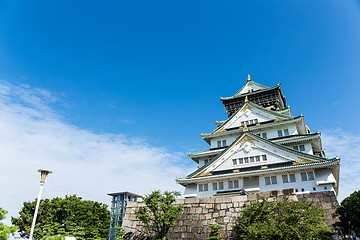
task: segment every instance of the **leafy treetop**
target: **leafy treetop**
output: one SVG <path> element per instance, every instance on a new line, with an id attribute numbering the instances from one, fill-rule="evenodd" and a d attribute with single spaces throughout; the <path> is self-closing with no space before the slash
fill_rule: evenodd
<path id="1" fill-rule="evenodd" d="M 262 198 L 249 205 L 246 205 L 237 218 L 233 231 L 242 239 L 280 239 L 278 240 L 287 239 L 330 239 L 333 232 L 330 227 L 326 226 L 323 222 L 326 220 L 324 211 L 321 207 L 315 206 L 313 202 L 307 202 L 293 201 L 286 199 L 282 202 L 280 201 L 270 202 L 264 198 Z"/>
<path id="2" fill-rule="evenodd" d="M 37 219 L 35 227 L 34 236 L 35 239 L 41 239 L 45 237 L 70 236 L 74 236 L 78 239 L 107 239 L 110 214 L 106 204 L 99 203 L 94 201 L 83 200 L 75 195 L 71 196 L 67 196 L 63 199 L 61 198 L 45 199 L 41 200 Z M 20 217 L 16 218 L 12 218 L 12 223 L 19 227 L 19 232 L 22 237 L 29 237 L 30 230 L 35 208 L 36 201 L 31 202 L 24 202 L 23 206 L 20 212 Z"/>
<path id="3" fill-rule="evenodd" d="M 135 213 L 137 217 L 144 225 L 147 231 L 154 233 L 153 239 L 164 239 L 171 226 L 177 225 L 175 220 L 181 216 L 183 211 L 183 205 L 175 205 L 176 197 L 181 195 L 179 192 L 170 191 L 165 191 L 162 195 L 160 191 L 153 191 L 152 193 L 143 197 L 142 198 L 146 206 L 138 209 Z"/>

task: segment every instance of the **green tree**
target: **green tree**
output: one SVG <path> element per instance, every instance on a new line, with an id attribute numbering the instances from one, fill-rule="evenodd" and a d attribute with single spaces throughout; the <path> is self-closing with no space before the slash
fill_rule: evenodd
<path id="1" fill-rule="evenodd" d="M 82 239 L 106 239 L 108 235 L 108 231 L 110 214 L 106 204 L 99 203 L 94 201 L 83 200 L 75 195 L 70 196 L 65 196 L 64 200 L 63 198 L 44 199 L 40 201 L 40 205 L 34 233 L 34 239 L 40 239 L 49 237 L 70 236 L 74 236 L 81 240 Z M 29 237 L 31 225 L 35 208 L 36 200 L 32 202 L 24 202 L 19 218 L 12 218 L 12 223 L 19 227 L 19 232 L 22 237 Z"/>
<path id="2" fill-rule="evenodd" d="M 341 225 L 344 229 L 345 231 L 349 231 L 350 229 L 355 230 L 356 234 L 360 236 L 360 191 L 356 191 L 353 193 L 348 197 L 347 197 L 342 201 L 340 206 L 338 207 L 336 212 L 340 215 Z"/>
<path id="3" fill-rule="evenodd" d="M 142 198 L 146 206 L 138 209 L 135 213 L 137 217 L 145 226 L 146 230 L 154 234 L 153 239 L 164 239 L 171 226 L 177 225 L 175 220 L 181 216 L 183 211 L 183 205 L 174 205 L 177 196 L 181 196 L 179 192 L 170 191 L 165 191 L 163 194 L 159 191 L 153 191 L 152 193 L 143 197 Z"/>
<path id="4" fill-rule="evenodd" d="M 212 230 L 211 232 L 205 240 L 219 240 L 224 239 L 220 236 L 221 232 L 220 229 L 223 227 L 217 224 L 210 224 L 209 226 Z M 216 223 L 218 223 L 218 218 L 216 218 Z"/>
<path id="5" fill-rule="evenodd" d="M 15 226 L 7 226 L 0 222 L 0 240 L 7 240 L 9 236 L 14 234 L 17 230 L 18 228 Z M 0 221 L 4 219 L 5 219 L 5 215 L 7 214 L 7 211 L 3 209 L 0 206 Z"/>
<path id="6" fill-rule="evenodd" d="M 331 228 L 325 225 L 325 221 L 326 219 L 324 210 L 321 207 L 315 206 L 313 202 L 307 202 L 293 201 L 286 199 L 282 202 L 269 202 L 264 198 L 245 206 L 243 210 L 239 212 L 233 231 L 237 234 L 240 239 L 277 239 L 281 240 L 290 239 L 294 240 L 299 239 L 331 239 L 333 232 Z"/>

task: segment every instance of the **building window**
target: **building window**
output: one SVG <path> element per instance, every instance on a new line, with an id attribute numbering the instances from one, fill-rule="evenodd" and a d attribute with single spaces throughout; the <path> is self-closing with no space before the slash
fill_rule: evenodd
<path id="1" fill-rule="evenodd" d="M 243 164 L 243 158 L 239 158 L 239 164 Z"/>
<path id="2" fill-rule="evenodd" d="M 250 162 L 254 162 L 254 157 L 250 157 Z"/>
<path id="3" fill-rule="evenodd" d="M 233 165 L 236 165 L 237 163 L 237 159 L 233 159 L 232 162 L 233 160 Z"/>
<path id="4" fill-rule="evenodd" d="M 293 149 L 299 151 L 304 152 L 305 150 L 305 146 L 304 145 L 301 145 L 297 146 L 293 146 Z"/>
<path id="5" fill-rule="evenodd" d="M 325 185 L 324 190 L 327 190 L 327 187 Z"/>
<path id="6" fill-rule="evenodd" d="M 283 183 L 296 182 L 295 176 L 294 174 L 290 174 L 288 175 L 282 175 L 282 177 Z"/>
<path id="7" fill-rule="evenodd" d="M 208 191 L 208 184 L 199 184 L 199 192 Z"/>
<path id="8" fill-rule="evenodd" d="M 219 182 L 218 185 L 219 190 L 225 189 L 224 188 L 223 182 Z"/>
<path id="9" fill-rule="evenodd" d="M 266 155 L 262 155 L 262 157 L 263 161 L 267 161 L 267 156 Z"/>
<path id="10" fill-rule="evenodd" d="M 278 130 L 278 137 L 282 137 L 283 136 L 282 131 L 283 130 Z"/>
<path id="11" fill-rule="evenodd" d="M 221 147 L 221 141 L 217 141 L 217 147 Z"/>
<path id="12" fill-rule="evenodd" d="M 254 123 L 257 124 L 258 123 L 258 119 L 254 119 Z"/>
<path id="13" fill-rule="evenodd" d="M 239 184 L 238 180 L 233 180 L 235 181 L 228 181 L 228 188 L 230 189 L 239 188 Z"/>
<path id="14" fill-rule="evenodd" d="M 252 119 L 251 121 L 250 119 L 249 123 L 250 125 L 254 124 Z"/>
<path id="15" fill-rule="evenodd" d="M 223 147 L 227 145 L 226 142 L 226 140 L 222 140 Z"/>
<path id="16" fill-rule="evenodd" d="M 244 160 L 245 163 L 249 163 L 249 161 L 248 157 L 245 157 Z"/>
<path id="17" fill-rule="evenodd" d="M 304 192 L 304 188 L 302 188 L 301 191 Z"/>
<path id="18" fill-rule="evenodd" d="M 262 133 L 262 138 L 267 139 L 267 134 L 266 133 Z"/>
<path id="19" fill-rule="evenodd" d="M 316 191 L 316 187 L 313 187 L 313 191 Z"/>
<path id="20" fill-rule="evenodd" d="M 265 184 L 268 185 L 272 185 L 277 184 L 277 180 L 276 176 L 273 176 L 269 177 L 265 177 Z"/>
<path id="21" fill-rule="evenodd" d="M 205 166 L 209 161 L 209 159 L 205 159 L 204 162 Z"/>
<path id="22" fill-rule="evenodd" d="M 212 183 L 213 186 L 213 190 L 217 190 L 217 183 L 215 182 L 216 183 Z"/>
<path id="23" fill-rule="evenodd" d="M 289 174 L 290 183 L 291 182 L 296 182 L 295 174 Z"/>
<path id="24" fill-rule="evenodd" d="M 256 162 L 260 162 L 260 156 L 255 156 Z"/>
<path id="25" fill-rule="evenodd" d="M 314 176 L 313 172 L 308 172 L 304 173 L 301 173 L 301 177 L 302 181 L 307 181 L 314 180 Z"/>
<path id="26" fill-rule="evenodd" d="M 289 183 L 288 176 L 289 175 L 282 175 L 283 184 L 284 183 Z"/>
<path id="27" fill-rule="evenodd" d="M 284 136 L 289 136 L 289 130 L 288 129 L 284 129 Z"/>

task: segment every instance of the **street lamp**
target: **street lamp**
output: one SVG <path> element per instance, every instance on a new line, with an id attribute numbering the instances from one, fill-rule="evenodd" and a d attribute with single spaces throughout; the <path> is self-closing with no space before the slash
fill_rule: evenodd
<path id="1" fill-rule="evenodd" d="M 41 169 L 37 171 L 41 173 L 40 188 L 37 200 L 35 211 L 32 223 L 30 235 L 29 240 L 33 240 L 33 234 L 35 226 L 38 210 L 41 196 L 43 187 L 46 180 L 48 174 L 52 173 L 52 172 L 48 170 L 43 170 Z"/>

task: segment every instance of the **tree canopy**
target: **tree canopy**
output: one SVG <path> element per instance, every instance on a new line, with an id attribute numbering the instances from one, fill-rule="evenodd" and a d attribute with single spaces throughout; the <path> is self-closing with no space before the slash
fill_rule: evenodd
<path id="1" fill-rule="evenodd" d="M 313 202 L 307 202 L 293 201 L 286 199 L 283 202 L 279 201 L 270 202 L 264 198 L 262 198 L 249 205 L 246 205 L 237 218 L 233 230 L 240 239 L 280 239 L 330 239 L 333 232 L 330 227 L 326 226 L 324 222 L 326 220 L 324 211 L 321 207 L 315 206 Z"/>
<path id="2" fill-rule="evenodd" d="M 106 204 L 88 200 L 82 200 L 82 198 L 75 195 L 65 197 L 64 199 L 60 198 L 46 199 L 41 200 L 37 219 L 34 232 L 34 239 L 40 239 L 48 237 L 65 236 L 74 236 L 78 239 L 105 239 L 108 237 L 108 233 L 110 213 Z M 35 210 L 36 200 L 32 202 L 24 202 L 23 206 L 20 212 L 20 217 L 16 218 L 12 218 L 12 223 L 19 227 L 19 232 L 22 237 L 29 237 L 33 217 Z"/>
<path id="3" fill-rule="evenodd" d="M 7 240 L 9 236 L 15 233 L 17 229 L 17 227 L 15 226 L 7 226 L 0 222 L 0 240 Z M 7 211 L 3 209 L 0 206 L 0 221 L 4 219 L 5 219 L 5 215 L 7 214 Z"/>
<path id="4" fill-rule="evenodd" d="M 153 191 L 152 193 L 143 197 L 142 198 L 146 206 L 140 208 L 135 212 L 137 217 L 144 225 L 146 229 L 150 232 L 154 233 L 153 239 L 164 239 L 171 226 L 177 225 L 175 220 L 181 216 L 183 211 L 183 205 L 174 205 L 176 200 L 176 196 L 180 196 L 179 192 L 170 191 L 165 191 L 162 195 L 160 191 Z"/>
<path id="5" fill-rule="evenodd" d="M 343 228 L 348 231 L 349 230 L 355 230 L 356 234 L 360 236 L 360 191 L 355 191 L 355 192 L 350 195 L 350 196 L 345 198 L 341 203 L 341 205 L 337 208 L 337 212 L 340 216 L 341 223 Z"/>

